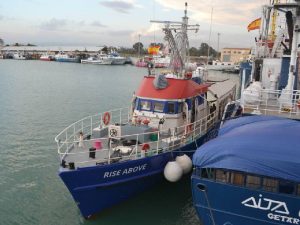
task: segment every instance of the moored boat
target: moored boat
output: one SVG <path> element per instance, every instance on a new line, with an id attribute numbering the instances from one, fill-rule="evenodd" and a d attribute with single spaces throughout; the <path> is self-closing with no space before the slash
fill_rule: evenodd
<path id="1" fill-rule="evenodd" d="M 229 70 L 234 70 L 235 68 L 235 63 L 231 62 L 224 62 L 216 60 L 215 61 L 209 62 L 206 66 L 207 69 L 210 70 L 216 70 L 220 71 Z"/>
<path id="2" fill-rule="evenodd" d="M 13 55 L 13 59 L 20 60 L 26 60 L 25 53 L 23 52 L 17 51 L 19 52 L 14 53 Z"/>
<path id="3" fill-rule="evenodd" d="M 280 224 L 300 224 L 300 162 L 299 164 L 300 150 L 299 135 L 300 131 L 300 122 L 295 120 L 271 116 L 245 116 L 226 122 L 220 130 L 217 138 L 203 145 L 199 149 L 194 155 L 193 159 L 194 169 L 192 177 L 192 190 L 194 205 L 198 214 L 204 225 L 227 224 L 245 224 L 249 225 Z"/>
<path id="4" fill-rule="evenodd" d="M 87 218 L 94 214 L 123 201 L 140 192 L 145 190 L 161 180 L 164 174 L 169 181 L 176 181 L 192 167 L 186 167 L 190 162 L 189 158 L 197 147 L 214 136 L 226 103 L 235 98 L 235 83 L 229 81 L 213 84 L 200 84 L 188 69 L 188 58 L 187 51 L 180 52 L 179 50 L 188 47 L 188 39 L 180 39 L 183 41 L 173 46 L 171 65 L 171 73 L 167 76 L 160 74 L 145 76 L 140 86 L 133 97 L 130 108 L 114 110 L 92 116 L 86 117 L 70 125 L 57 135 L 55 139 L 60 157 L 59 175 L 72 195 L 83 216 Z M 179 31 L 183 32 L 185 38 L 187 30 L 198 30 L 199 25 L 189 25 L 185 9 L 185 15 L 182 22 L 176 22 L 177 35 L 183 35 Z M 168 30 L 165 39 L 170 42 L 174 41 L 173 30 L 169 26 L 171 22 L 167 22 L 164 30 Z M 177 172 L 168 171 L 175 167 Z M 179 164 L 173 162 L 178 158 Z"/>
<path id="5" fill-rule="evenodd" d="M 121 56 L 116 52 L 110 52 L 112 53 L 108 54 L 108 57 L 112 59 L 112 60 L 111 64 L 114 65 L 124 65 L 126 61 L 126 57 Z"/>
<path id="6" fill-rule="evenodd" d="M 40 57 L 40 60 L 45 61 L 50 61 L 54 60 L 55 57 L 52 55 L 47 54 L 49 53 L 44 53 L 46 54 L 42 54 Z"/>
<path id="7" fill-rule="evenodd" d="M 55 61 L 62 62 L 76 62 L 74 63 L 80 62 L 80 58 L 76 56 L 67 54 L 64 52 L 60 52 L 54 56 L 55 60 Z"/>
<path id="8" fill-rule="evenodd" d="M 92 56 L 87 59 L 82 59 L 81 62 L 82 64 L 86 64 L 103 65 L 111 65 L 113 61 L 113 58 L 109 57 L 107 54 L 101 53 L 99 54 L 98 54 L 94 56 Z"/>
<path id="9" fill-rule="evenodd" d="M 199 148 L 193 156 L 194 170 L 192 177 L 192 184 L 193 202 L 199 216 L 205 225 L 213 224 L 245 224 L 249 225 L 260 224 L 300 224 L 299 210 L 300 194 L 299 152 L 300 112 L 300 101 L 299 79 L 297 71 L 299 61 L 298 57 L 299 53 L 298 47 L 300 39 L 298 25 L 300 18 L 298 11 L 300 6 L 299 0 L 292 3 L 281 3 L 264 6 L 260 32 L 261 41 L 256 43 L 256 49 L 250 76 L 246 80 L 246 65 L 243 70 L 242 76 L 241 99 L 227 104 L 223 118 L 224 126 L 220 129 L 219 134 L 215 139 Z M 277 16 L 278 11 L 284 13 L 290 32 L 288 34 L 281 30 L 271 46 L 269 42 L 268 27 L 272 9 Z M 290 55 L 283 54 L 289 44 Z M 290 38 L 285 39 L 286 34 Z M 284 43 L 287 39 L 290 43 Z"/>

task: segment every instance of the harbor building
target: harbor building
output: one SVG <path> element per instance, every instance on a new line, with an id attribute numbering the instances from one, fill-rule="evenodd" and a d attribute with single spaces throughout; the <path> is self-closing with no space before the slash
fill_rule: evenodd
<path id="1" fill-rule="evenodd" d="M 226 62 L 232 62 L 237 63 L 248 59 L 251 53 L 251 48 L 223 48 L 221 51 L 221 61 Z"/>

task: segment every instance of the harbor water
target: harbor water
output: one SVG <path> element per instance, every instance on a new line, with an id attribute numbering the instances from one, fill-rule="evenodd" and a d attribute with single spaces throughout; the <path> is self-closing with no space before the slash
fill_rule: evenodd
<path id="1" fill-rule="evenodd" d="M 81 215 L 69 192 L 58 176 L 59 159 L 54 138 L 59 132 L 72 123 L 86 116 L 112 109 L 128 107 L 134 91 L 147 73 L 146 69 L 127 65 L 123 66 L 85 65 L 74 63 L 67 63 L 32 61 L 0 60 L 0 185 L 0 224 L 37 224 L 47 225 L 86 224 L 125 225 L 146 224 L 165 225 L 176 224 L 180 225 L 189 224 L 201 224 L 193 207 L 190 186 L 190 178 L 186 177 L 177 183 L 162 182 L 151 189 L 121 204 L 106 210 L 90 220 L 85 220 Z M 233 78 L 237 83 L 239 79 L 237 75 L 218 73 L 214 72 L 213 76 Z"/>

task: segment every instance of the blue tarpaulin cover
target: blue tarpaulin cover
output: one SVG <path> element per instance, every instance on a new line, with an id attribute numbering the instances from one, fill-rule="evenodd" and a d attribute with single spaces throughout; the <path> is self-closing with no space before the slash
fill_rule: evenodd
<path id="1" fill-rule="evenodd" d="M 198 148 L 193 157 L 193 165 L 203 168 L 218 168 L 241 171 L 267 176 L 290 180 L 296 182 L 300 182 L 300 122 L 298 121 L 283 118 L 268 116 L 246 116 L 226 122 L 219 132 L 219 136 Z"/>

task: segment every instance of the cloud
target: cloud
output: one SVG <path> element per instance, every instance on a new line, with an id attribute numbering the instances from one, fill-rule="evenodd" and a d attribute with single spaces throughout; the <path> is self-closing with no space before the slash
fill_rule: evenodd
<path id="1" fill-rule="evenodd" d="M 40 28 L 44 30 L 52 30 L 50 31 L 56 30 L 60 30 L 66 27 L 67 23 L 67 20 L 65 19 L 58 19 L 52 18 L 51 20 L 41 23 Z"/>
<path id="2" fill-rule="evenodd" d="M 89 25 L 99 27 L 106 27 L 108 26 L 104 25 L 101 23 L 97 21 L 94 21 Z"/>
<path id="3" fill-rule="evenodd" d="M 113 31 L 109 31 L 108 34 L 112 36 L 128 36 L 134 31 L 130 30 L 111 30 Z"/>
<path id="4" fill-rule="evenodd" d="M 250 0 L 246 1 L 234 0 L 227 0 L 226 2 L 222 0 L 214 0 L 210 1 L 204 0 L 190 0 L 188 4 L 188 14 L 191 19 L 200 22 L 200 24 L 206 23 L 210 23 L 211 13 L 213 7 L 213 23 L 228 24 L 235 25 L 239 25 L 243 24 L 247 21 L 251 21 L 260 15 L 261 9 L 262 4 L 269 2 L 266 0 Z M 167 9 L 178 10 L 184 11 L 184 4 L 182 1 L 174 0 L 157 0 L 155 1 Z"/>
<path id="5" fill-rule="evenodd" d="M 104 6 L 112 9 L 118 12 L 125 13 L 123 14 L 128 14 L 130 10 L 136 7 L 134 3 L 132 1 L 116 0 L 112 0 L 108 1 L 103 1 L 99 3 Z"/>

